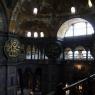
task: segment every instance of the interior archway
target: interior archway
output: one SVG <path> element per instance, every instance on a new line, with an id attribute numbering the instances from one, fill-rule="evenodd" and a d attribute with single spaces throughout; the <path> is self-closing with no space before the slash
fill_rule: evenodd
<path id="1" fill-rule="evenodd" d="M 87 20 L 80 18 L 74 18 L 72 19 L 71 19 L 62 24 L 57 33 L 57 38 L 62 38 L 72 36 L 76 36 L 85 35 L 89 35 L 94 33 L 94 31 L 93 27 Z"/>

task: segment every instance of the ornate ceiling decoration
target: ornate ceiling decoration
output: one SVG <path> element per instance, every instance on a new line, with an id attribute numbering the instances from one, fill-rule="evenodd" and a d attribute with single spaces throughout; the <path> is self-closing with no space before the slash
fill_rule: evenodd
<path id="1" fill-rule="evenodd" d="M 8 10 L 10 10 L 12 14 L 10 14 L 11 18 L 10 23 L 10 27 L 9 31 L 14 31 L 14 30 L 18 32 L 19 32 L 17 28 L 21 28 L 17 26 L 19 26 L 20 23 L 21 25 L 26 22 L 26 24 L 23 24 L 27 26 L 27 21 L 39 20 L 39 18 L 41 22 L 44 22 L 48 24 L 48 26 L 50 26 L 54 28 L 55 27 L 55 28 L 57 27 L 53 26 L 56 22 L 57 23 L 55 18 L 62 18 L 62 19 L 68 16 L 72 16 L 70 9 L 72 6 L 76 7 L 76 14 L 74 15 L 78 15 L 82 14 L 81 15 L 87 14 L 91 13 L 89 14 L 93 14 L 95 13 L 94 8 L 94 6 L 91 8 L 89 8 L 88 4 L 88 0 L 4 0 L 7 4 L 8 6 L 7 5 Z M 38 13 L 35 17 L 35 15 L 33 15 L 33 8 L 36 8 L 34 7 L 38 8 Z M 16 29 L 11 29 L 11 25 L 15 25 L 14 28 Z M 94 5 L 95 5 L 95 0 L 91 0 L 93 4 Z M 38 27 L 39 27 L 38 23 L 36 26 L 38 25 Z M 7 2 L 12 2 L 10 3 Z M 58 19 L 57 20 L 58 22 Z"/>
<path id="2" fill-rule="evenodd" d="M 37 7 L 39 11 L 39 14 L 37 15 L 48 14 L 53 14 L 51 13 L 60 14 L 66 15 L 70 14 L 70 8 L 73 6 L 75 6 L 77 10 L 77 14 L 79 14 L 89 12 L 92 10 L 89 11 L 88 0 L 3 0 L 7 7 L 8 8 L 12 11 L 13 10 L 14 10 L 18 2 L 19 4 L 20 12 L 24 14 L 28 15 L 32 14 L 32 11 L 34 7 Z M 92 4 L 95 5 L 95 0 L 91 0 Z M 93 7 L 94 9 L 94 6 Z"/>

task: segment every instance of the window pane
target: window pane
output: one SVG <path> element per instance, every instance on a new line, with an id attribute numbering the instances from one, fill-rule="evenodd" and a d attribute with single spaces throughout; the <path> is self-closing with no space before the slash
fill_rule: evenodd
<path id="1" fill-rule="evenodd" d="M 73 52 L 71 51 L 65 51 L 65 59 L 72 59 L 73 57 Z"/>
<path id="2" fill-rule="evenodd" d="M 44 33 L 42 31 L 40 34 L 40 37 L 44 37 Z"/>
<path id="3" fill-rule="evenodd" d="M 26 50 L 26 59 L 31 59 L 31 47 L 29 45 Z"/>
<path id="4" fill-rule="evenodd" d="M 31 37 L 31 32 L 29 31 L 28 30 L 26 36 L 29 37 Z"/>
<path id="5" fill-rule="evenodd" d="M 88 34 L 93 34 L 94 32 L 94 30 L 92 26 L 90 25 L 92 24 L 87 23 L 87 34 L 90 35 Z"/>
<path id="6" fill-rule="evenodd" d="M 31 52 L 28 51 L 26 55 L 26 59 L 31 59 Z"/>
<path id="7" fill-rule="evenodd" d="M 76 51 L 74 53 L 74 59 L 78 59 L 79 57 L 79 53 L 80 52 Z"/>
<path id="8" fill-rule="evenodd" d="M 73 26 L 71 26 L 67 32 L 66 31 L 65 37 L 68 37 L 73 36 Z"/>
<path id="9" fill-rule="evenodd" d="M 87 52 L 86 51 L 82 51 L 82 59 L 86 59 L 86 56 Z"/>
<path id="10" fill-rule="evenodd" d="M 91 54 L 89 50 L 88 53 L 88 59 L 94 59 Z"/>
<path id="11" fill-rule="evenodd" d="M 73 58 L 73 53 L 74 52 L 70 51 L 68 53 L 68 58 L 71 59 Z"/>
<path id="12" fill-rule="evenodd" d="M 76 23 L 73 23 L 75 24 L 71 25 L 67 32 L 66 31 L 65 37 L 78 36 L 86 35 L 90 35 L 94 33 L 94 30 L 91 24 L 87 22 L 80 22 Z"/>
<path id="13" fill-rule="evenodd" d="M 82 22 L 74 24 L 74 36 L 86 35 L 86 23 L 85 22 Z"/>
<path id="14" fill-rule="evenodd" d="M 38 37 L 38 33 L 36 32 L 34 32 L 34 38 L 37 38 Z"/>

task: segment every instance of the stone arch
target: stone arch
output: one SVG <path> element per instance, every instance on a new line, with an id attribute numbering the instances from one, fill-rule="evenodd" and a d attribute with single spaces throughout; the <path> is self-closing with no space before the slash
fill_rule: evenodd
<path id="1" fill-rule="evenodd" d="M 80 22 L 86 22 L 91 23 L 87 21 L 89 20 L 87 20 L 82 18 L 73 18 L 71 19 L 70 19 L 64 22 L 59 29 L 57 33 L 57 38 L 64 38 L 65 34 L 68 30 L 72 24 Z M 93 27 L 93 26 L 92 25 L 92 27 Z"/>

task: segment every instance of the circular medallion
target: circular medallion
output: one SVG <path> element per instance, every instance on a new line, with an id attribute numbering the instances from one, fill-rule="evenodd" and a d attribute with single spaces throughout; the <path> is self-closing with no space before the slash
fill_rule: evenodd
<path id="1" fill-rule="evenodd" d="M 17 39 L 13 38 L 12 38 L 7 41 L 6 42 L 4 48 L 5 53 L 7 57 L 14 57 L 14 58 L 18 56 L 20 52 L 20 43 Z"/>

